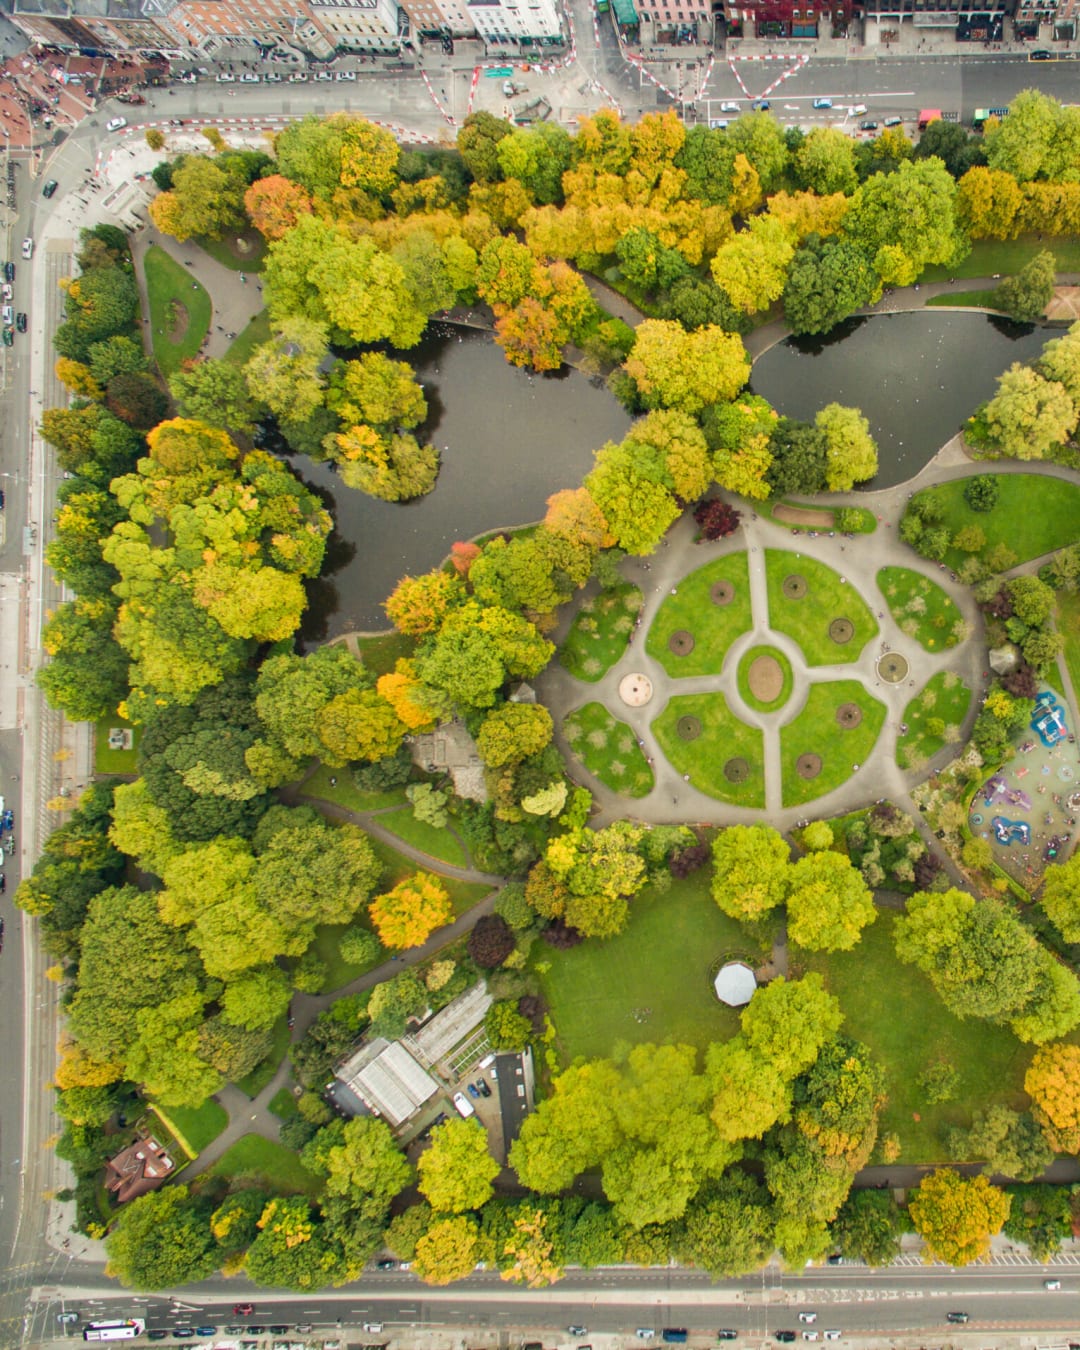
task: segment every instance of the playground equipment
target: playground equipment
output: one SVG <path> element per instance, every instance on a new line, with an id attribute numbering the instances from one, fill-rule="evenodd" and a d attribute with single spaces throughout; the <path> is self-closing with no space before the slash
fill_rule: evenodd
<path id="1" fill-rule="evenodd" d="M 1002 775 L 998 774 L 988 780 L 984 788 L 984 804 L 989 807 L 999 795 L 1011 806 L 1018 806 L 1030 812 L 1032 805 L 1031 799 L 1027 793 L 1019 789 L 1010 787 Z"/>
<path id="2" fill-rule="evenodd" d="M 1016 822 L 1001 816 L 995 816 L 991 823 L 997 842 L 1004 846 L 1009 846 L 1014 842 L 1019 842 L 1022 846 L 1026 846 L 1030 843 L 1031 835 L 1030 825 L 1026 822 Z"/>
<path id="3" fill-rule="evenodd" d="M 1051 747 L 1068 735 L 1064 712 L 1057 703 L 1055 693 L 1046 689 L 1036 697 L 1034 712 L 1030 727 L 1037 732 L 1047 747 Z"/>

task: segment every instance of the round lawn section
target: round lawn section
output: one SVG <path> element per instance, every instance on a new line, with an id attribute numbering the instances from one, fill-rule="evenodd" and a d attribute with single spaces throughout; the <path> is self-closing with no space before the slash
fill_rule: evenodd
<path id="1" fill-rule="evenodd" d="M 654 787 L 653 771 L 637 742 L 632 728 L 617 719 L 601 704 L 592 702 L 569 714 L 564 720 L 563 729 L 574 757 L 596 778 L 615 793 L 632 798 L 639 798 L 648 794 Z"/>
<path id="2" fill-rule="evenodd" d="M 576 678 L 591 682 L 599 680 L 624 653 L 643 602 L 643 594 L 637 586 L 625 583 L 582 601 L 570 630 L 559 652 L 560 663 Z"/>
<path id="3" fill-rule="evenodd" d="M 649 630 L 646 651 L 673 677 L 687 677 L 719 673 L 726 653 L 732 642 L 752 627 L 747 557 L 744 550 L 715 559 L 679 581 L 675 594 L 665 597 Z M 726 603 L 718 603 L 714 595 L 730 593 L 732 598 Z M 692 636 L 692 647 L 687 651 L 685 640 L 677 637 L 681 634 Z M 728 588 L 716 589 L 719 582 L 727 582 Z M 673 651 L 671 645 L 674 638 L 679 651 Z"/>
<path id="4" fill-rule="evenodd" d="M 791 696 L 793 685 L 793 675 L 791 665 L 784 653 L 775 648 L 767 646 L 755 646 L 746 652 L 739 663 L 737 679 L 739 695 L 749 707 L 762 712 L 771 712 L 783 707 Z"/>
<path id="5" fill-rule="evenodd" d="M 868 642 L 878 634 L 878 625 L 871 610 L 852 583 L 828 565 L 787 550 L 767 550 L 765 554 L 770 627 L 797 641 L 810 665 L 828 665 L 855 662 Z M 805 592 L 795 597 L 790 579 L 795 576 L 805 583 Z"/>
<path id="6" fill-rule="evenodd" d="M 897 762 L 902 769 L 921 770 L 930 758 L 947 744 L 960 744 L 962 727 L 971 697 L 970 689 L 955 672 L 946 671 L 935 674 L 905 708 L 902 721 L 906 731 L 902 732 L 897 744 Z"/>
<path id="7" fill-rule="evenodd" d="M 794 720 L 780 729 L 783 806 L 795 806 L 824 795 L 839 786 L 852 775 L 854 765 L 865 766 L 879 735 L 886 716 L 886 708 L 856 681 L 841 680 L 810 685 L 805 706 Z M 855 708 L 862 714 L 857 721 L 854 715 Z"/>
<path id="8" fill-rule="evenodd" d="M 735 805 L 763 808 L 765 803 L 763 740 L 761 731 L 742 722 L 729 708 L 723 694 L 715 692 L 673 697 L 651 726 L 671 765 L 698 790 L 718 800 Z M 700 724 L 700 734 L 691 741 L 685 740 L 678 730 L 688 717 Z M 733 766 L 733 772 L 725 772 L 725 766 Z M 736 761 L 744 761 L 735 768 Z"/>
<path id="9" fill-rule="evenodd" d="M 904 633 L 919 643 L 925 650 L 940 652 L 957 644 L 967 632 L 961 613 L 955 603 L 940 585 L 915 570 L 901 567 L 887 567 L 879 570 L 876 580 L 894 620 Z"/>

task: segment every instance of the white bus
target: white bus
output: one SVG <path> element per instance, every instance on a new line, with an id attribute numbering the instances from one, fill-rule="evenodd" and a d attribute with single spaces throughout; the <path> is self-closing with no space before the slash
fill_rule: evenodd
<path id="1" fill-rule="evenodd" d="M 122 1321 L 114 1321 L 90 1323 L 83 1329 L 83 1338 L 87 1341 L 107 1341 L 133 1339 L 145 1333 L 145 1322 L 141 1319 L 127 1319 Z"/>

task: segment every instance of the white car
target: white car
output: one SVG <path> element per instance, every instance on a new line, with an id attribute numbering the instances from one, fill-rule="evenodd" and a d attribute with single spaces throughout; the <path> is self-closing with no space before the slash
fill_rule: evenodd
<path id="1" fill-rule="evenodd" d="M 4 325 L 14 325 L 14 314 L 13 307 L 8 304 L 4 304 L 0 309 L 0 319 Z"/>
<path id="2" fill-rule="evenodd" d="M 1057 1291 L 1062 1288 L 1061 1281 L 1058 1279 L 1051 1278 L 1044 1281 L 1044 1289 L 1051 1291 Z"/>
<path id="3" fill-rule="evenodd" d="M 379 1322 L 364 1322 L 362 1325 L 362 1329 L 366 1332 L 377 1334 L 381 1333 L 383 1329 L 383 1323 Z"/>
<path id="4" fill-rule="evenodd" d="M 313 76 L 314 82 L 332 82 L 334 77 L 329 71 L 319 71 Z"/>
<path id="5" fill-rule="evenodd" d="M 287 77 L 289 82 L 297 83 L 302 82 L 306 82 L 308 78 L 306 72 L 293 72 Z"/>
<path id="6" fill-rule="evenodd" d="M 259 74 L 251 73 L 246 73 L 241 75 L 239 82 L 251 84 L 256 84 L 261 82 L 261 78 Z"/>
<path id="7" fill-rule="evenodd" d="M 337 81 L 355 82 L 357 78 L 356 72 L 351 70 L 337 71 L 335 77 Z"/>
<path id="8" fill-rule="evenodd" d="M 815 1330 L 810 1331 L 802 1331 L 802 1337 L 803 1341 L 810 1342 L 815 1342 L 819 1340 L 819 1333 Z"/>
<path id="9" fill-rule="evenodd" d="M 106 125 L 106 131 L 110 132 L 117 131 L 124 128 L 128 125 L 127 119 L 123 117 L 116 117 L 109 120 Z"/>
<path id="10" fill-rule="evenodd" d="M 266 73 L 262 78 L 264 83 L 279 83 L 283 81 L 283 76 L 275 72 Z"/>
<path id="11" fill-rule="evenodd" d="M 456 1092 L 453 1096 L 453 1103 L 459 1114 L 464 1118 L 472 1117 L 475 1113 L 475 1110 L 468 1098 L 462 1092 Z"/>
<path id="12" fill-rule="evenodd" d="M 23 239 L 21 251 L 23 259 L 28 259 L 32 258 L 34 250 L 34 242 L 31 236 Z"/>
<path id="13" fill-rule="evenodd" d="M 216 75 L 216 82 L 221 83 L 231 83 L 235 82 L 235 76 L 232 74 L 227 72 Z"/>
<path id="14" fill-rule="evenodd" d="M 740 105 L 736 101 L 726 100 L 721 103 L 720 108 L 720 112 L 733 112 L 738 113 L 740 109 Z"/>
<path id="15" fill-rule="evenodd" d="M 803 1311 L 798 1313 L 798 1320 L 803 1323 L 812 1324 L 816 1322 L 817 1318 L 817 1313 L 812 1311 Z"/>

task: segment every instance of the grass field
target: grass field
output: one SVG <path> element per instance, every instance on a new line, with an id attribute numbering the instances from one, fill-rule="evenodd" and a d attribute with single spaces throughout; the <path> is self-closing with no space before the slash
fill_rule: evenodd
<path id="1" fill-rule="evenodd" d="M 622 934 L 605 942 L 590 940 L 565 952 L 537 944 L 532 948 L 534 969 L 538 970 L 557 1032 L 558 1044 L 566 1062 L 577 1056 L 607 1056 L 620 1044 L 675 1042 L 703 1047 L 711 1041 L 728 1039 L 738 1028 L 737 1012 L 718 1003 L 710 983 L 721 958 L 733 951 L 751 953 L 756 947 L 737 922 L 720 912 L 709 891 L 710 868 L 705 867 L 689 878 L 675 882 L 667 892 L 659 895 L 648 889 L 631 902 L 629 923 Z"/>
<path id="2" fill-rule="evenodd" d="M 909 730 L 897 739 L 897 759 L 901 768 L 919 768 L 950 740 L 959 740 L 959 733 L 970 702 L 971 692 L 967 685 L 952 672 L 937 672 L 907 705 L 902 720 Z M 940 718 L 946 730 L 944 735 L 935 723 Z M 954 727 L 958 730 L 955 739 L 948 731 Z"/>
<path id="3" fill-rule="evenodd" d="M 287 1018 L 283 1015 L 274 1026 L 272 1047 L 266 1058 L 247 1075 L 236 1082 L 236 1086 L 253 1100 L 273 1077 L 286 1053 L 290 1040 L 290 1030 L 287 1024 Z"/>
<path id="4" fill-rule="evenodd" d="M 386 843 L 370 836 L 370 843 L 376 855 L 383 863 L 385 871 L 381 889 L 388 890 L 405 878 L 414 875 L 419 868 L 413 861 Z M 441 874 L 436 865 L 425 869 L 437 874 L 449 894 L 456 916 L 463 914 L 491 891 L 487 883 L 462 881 Z"/>
<path id="5" fill-rule="evenodd" d="M 254 1134 L 249 1134 L 242 1137 L 225 1152 L 209 1169 L 209 1174 L 235 1180 L 253 1180 L 266 1185 L 276 1193 L 304 1193 L 314 1197 L 321 1189 L 323 1181 L 302 1166 L 296 1153 L 282 1145 Z"/>
<path id="6" fill-rule="evenodd" d="M 1057 625 L 1065 640 L 1064 658 L 1076 697 L 1080 700 L 1080 594 L 1071 594 L 1064 591 L 1057 591 Z"/>
<path id="7" fill-rule="evenodd" d="M 741 551 L 717 558 L 684 577 L 677 588 L 677 594 L 666 597 L 648 631 L 646 650 L 673 677 L 719 673 L 728 648 L 737 637 L 749 630 L 752 624 L 747 555 Z M 693 649 L 685 655 L 675 655 L 667 645 L 672 634 L 681 630 L 691 633 L 694 639 Z M 734 597 L 728 605 L 716 605 L 710 597 L 711 588 L 719 581 L 729 581 L 734 588 Z"/>
<path id="8" fill-rule="evenodd" d="M 325 992 L 334 992 L 389 958 L 389 952 L 380 948 L 373 961 L 365 964 L 354 964 L 345 961 L 340 954 L 338 943 L 341 936 L 351 924 L 321 925 L 316 929 L 315 939 L 312 945 L 317 954 L 327 967 L 328 975 Z"/>
<path id="9" fill-rule="evenodd" d="M 730 710 L 721 692 L 672 697 L 651 726 L 668 760 L 681 774 L 688 775 L 695 788 L 721 801 L 749 807 L 763 807 L 765 803 L 763 740 L 761 731 L 744 723 Z M 742 783 L 728 782 L 723 771 L 726 761 L 735 758 L 746 759 L 750 772 Z M 684 715 L 699 720 L 701 731 L 697 739 L 688 742 L 678 735 L 677 724 Z"/>
<path id="10" fill-rule="evenodd" d="M 150 313 L 150 323 L 155 360 L 162 374 L 167 377 L 179 369 L 183 361 L 197 354 L 209 329 L 213 311 L 209 293 L 191 277 L 190 272 L 159 247 L 154 245 L 147 250 L 144 266 Z"/>
<path id="11" fill-rule="evenodd" d="M 223 1132 L 229 1121 L 228 1113 L 222 1106 L 211 1098 L 198 1107 L 162 1107 L 154 1105 L 153 1109 L 192 1158 L 196 1157 Z"/>
<path id="12" fill-rule="evenodd" d="M 799 805 L 826 794 L 851 776 L 855 763 L 864 766 L 876 742 L 886 715 L 885 706 L 872 697 L 858 681 L 843 680 L 810 685 L 805 706 L 795 719 L 780 729 L 783 806 Z M 803 753 L 815 753 L 821 755 L 822 767 L 816 779 L 802 779 L 796 771 L 796 762 Z M 864 712 L 858 727 L 844 728 L 837 722 L 836 713 L 841 704 L 858 703 Z M 873 790 L 873 783 L 867 777 L 867 795 Z"/>
<path id="13" fill-rule="evenodd" d="M 956 644 L 951 629 L 962 617 L 956 604 L 938 584 L 916 571 L 899 567 L 885 567 L 877 573 L 877 584 L 894 619 L 904 632 L 918 642 L 926 650 L 939 652 Z"/>
<path id="14" fill-rule="evenodd" d="M 1011 1032 L 975 1019 L 961 1021 L 947 1011 L 923 973 L 896 960 L 892 938 L 893 912 L 880 911 L 876 922 L 864 931 L 859 945 L 850 953 L 806 954 L 805 968 L 820 971 L 845 1012 L 843 1032 L 866 1044 L 885 1071 L 887 1098 L 881 1121 L 881 1133 L 897 1132 L 902 1145 L 901 1163 L 928 1163 L 947 1159 L 940 1133 L 947 1125 L 969 1125 L 971 1108 L 1002 1104 L 1019 1110 L 1026 1101 L 1021 1083 L 1034 1049 L 1019 1042 Z M 916 1081 L 919 1074 L 939 1058 L 951 1063 L 960 1075 L 956 1102 L 930 1106 Z"/>
<path id="15" fill-rule="evenodd" d="M 230 362 L 242 365 L 250 358 L 255 347 L 269 340 L 271 335 L 268 311 L 264 309 L 251 320 L 230 345 L 225 354 L 224 359 Z"/>
<path id="16" fill-rule="evenodd" d="M 364 666 L 376 676 L 393 672 L 398 659 L 407 658 L 414 654 L 417 646 L 417 638 L 392 630 L 386 632 L 357 638 L 357 644 Z"/>
<path id="17" fill-rule="evenodd" d="M 953 308 L 957 307 L 978 308 L 997 310 L 998 306 L 994 303 L 996 299 L 996 288 L 977 290 L 950 292 L 928 298 L 925 303 L 927 306 Z"/>
<path id="18" fill-rule="evenodd" d="M 643 597 L 639 587 L 627 583 L 582 601 L 566 638 L 558 653 L 560 663 L 576 678 L 591 682 L 599 680 L 624 653 L 636 619 L 642 607 Z"/>
<path id="19" fill-rule="evenodd" d="M 276 1093 L 268 1104 L 269 1111 L 283 1121 L 292 1117 L 297 1111 L 296 1100 L 293 1093 L 287 1088 L 283 1087 Z"/>
<path id="20" fill-rule="evenodd" d="M 1080 270 L 1080 238 L 1043 241 L 1028 237 L 1005 241 L 982 240 L 974 242 L 970 252 L 961 263 L 949 266 L 929 266 L 919 276 L 920 283 L 982 277 L 992 277 L 996 274 L 1012 275 L 1018 272 L 1037 254 L 1047 249 L 1054 254 L 1058 272 L 1074 272 Z"/>
<path id="21" fill-rule="evenodd" d="M 633 798 L 646 796 L 655 785 L 654 774 L 639 746 L 631 727 L 617 719 L 601 704 L 592 702 L 570 713 L 563 722 L 564 730 L 575 757 L 594 776 L 616 793 Z"/>
<path id="22" fill-rule="evenodd" d="M 839 664 L 857 661 L 864 646 L 878 633 L 877 621 L 856 588 L 841 579 L 841 575 L 829 566 L 787 550 L 766 550 L 766 563 L 770 625 L 799 643 L 809 665 Z M 846 618 L 853 624 L 854 632 L 850 640 L 842 645 L 829 637 L 829 626 L 835 618 Z M 806 592 L 801 598 L 789 599 L 783 592 L 784 579 L 790 575 L 800 576 L 806 581 Z"/>
<path id="23" fill-rule="evenodd" d="M 745 653 L 739 664 L 737 675 L 737 684 L 740 695 L 747 705 L 759 711 L 767 712 L 774 711 L 784 706 L 791 695 L 793 684 L 793 672 L 788 658 L 779 649 L 765 645 L 753 647 Z M 776 698 L 768 702 L 762 701 L 752 693 L 749 683 L 749 671 L 755 660 L 761 656 L 771 656 L 779 665 L 783 673 L 783 682 L 781 690 Z"/>
<path id="24" fill-rule="evenodd" d="M 235 271 L 254 274 L 262 271 L 267 245 L 265 238 L 259 231 L 252 227 L 243 232 L 242 237 L 247 247 L 243 253 L 235 248 L 232 241 L 235 235 L 227 239 L 215 240 L 203 237 L 196 241 L 203 250 L 221 264 Z"/>
<path id="25" fill-rule="evenodd" d="M 118 715 L 114 714 L 95 725 L 95 772 L 101 774 L 134 775 L 137 771 L 137 750 L 141 729 Z M 107 742 L 111 728 L 120 728 L 133 731 L 133 744 L 130 750 L 112 749 Z"/>
<path id="26" fill-rule="evenodd" d="M 963 495 L 965 479 L 954 480 L 926 490 L 935 495 L 943 510 L 942 524 L 952 536 L 967 525 L 977 525 L 984 531 L 988 548 L 1000 543 L 1006 544 L 1016 556 L 1017 564 L 1080 540 L 1080 485 L 1036 474 L 998 474 L 999 498 L 991 512 L 976 512 L 969 507 Z M 944 561 L 954 569 L 969 555 L 950 547 Z"/>
<path id="27" fill-rule="evenodd" d="M 357 788 L 349 772 L 341 769 L 333 770 L 321 764 L 299 789 L 305 795 L 327 801 L 356 812 L 365 812 L 404 804 L 407 800 L 404 787 L 378 792 L 364 792 Z"/>
<path id="28" fill-rule="evenodd" d="M 435 860 L 461 867 L 468 866 L 468 861 L 464 849 L 455 835 L 447 828 L 438 829 L 427 823 L 416 819 L 410 805 L 397 810 L 381 813 L 378 817 L 378 824 L 400 839 L 427 854 Z"/>

